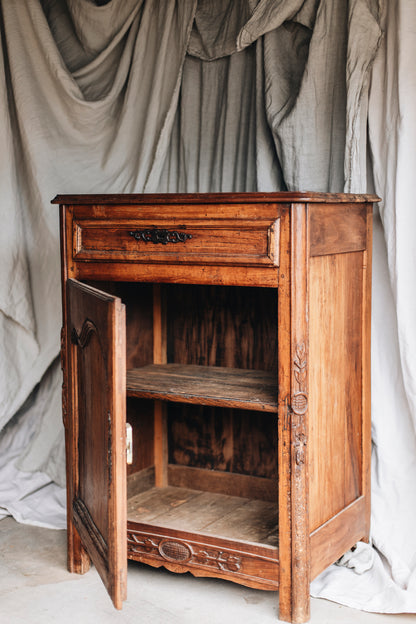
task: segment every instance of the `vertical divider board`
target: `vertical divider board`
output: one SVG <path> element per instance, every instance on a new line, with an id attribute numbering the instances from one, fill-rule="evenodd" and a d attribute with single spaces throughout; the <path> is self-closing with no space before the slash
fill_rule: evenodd
<path id="1" fill-rule="evenodd" d="M 279 335 L 278 339 L 279 361 L 279 558 L 280 579 L 279 584 L 279 618 L 284 621 L 300 623 L 309 620 L 310 599 L 309 594 L 310 570 L 309 565 L 308 490 L 308 467 L 307 448 L 308 374 L 307 368 L 308 348 L 308 315 L 307 278 L 308 242 L 307 209 L 304 204 L 293 204 L 282 214 L 281 235 L 281 255 L 279 275 Z"/>
<path id="2" fill-rule="evenodd" d="M 166 487 L 168 484 L 168 449 L 167 426 L 167 406 L 165 402 L 159 400 L 155 400 L 154 405 L 154 449 L 155 471 L 155 487 Z M 159 284 L 153 284 L 153 364 L 167 364 L 167 337 L 166 314 L 166 302 L 163 291 L 163 287 Z"/>
<path id="3" fill-rule="evenodd" d="M 309 428 L 308 424 L 309 416 L 309 331 L 308 281 L 309 271 L 309 247 L 308 204 L 292 204 L 291 217 L 291 355 L 290 359 L 291 371 L 291 392 L 290 401 L 291 423 L 291 499 L 292 563 L 292 622 L 306 622 L 310 616 L 310 551 L 309 528 L 309 488 L 308 469 L 309 465 L 308 448 Z"/>
<path id="4" fill-rule="evenodd" d="M 290 218 L 289 207 L 283 207 L 281 213 L 280 236 L 280 245 L 281 249 L 278 284 L 278 483 L 278 522 L 279 544 L 279 619 L 286 621 L 291 621 L 292 604 L 291 597 L 292 576 L 291 557 L 291 515 L 290 450 L 291 446 L 289 405 L 290 389 L 290 369 L 287 365 L 288 355 L 290 351 L 290 337 L 291 333 L 290 318 Z"/>

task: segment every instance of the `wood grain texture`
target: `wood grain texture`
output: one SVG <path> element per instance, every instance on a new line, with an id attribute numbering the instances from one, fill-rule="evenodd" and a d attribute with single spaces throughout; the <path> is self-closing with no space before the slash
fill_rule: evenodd
<path id="1" fill-rule="evenodd" d="M 343 205 L 341 211 L 339 205 L 316 204 L 310 207 L 309 212 L 310 244 L 310 255 L 313 256 L 364 250 L 367 244 L 367 204 L 359 204 Z"/>
<path id="2" fill-rule="evenodd" d="M 67 512 L 67 566 L 69 571 L 80 574 L 87 572 L 90 567 L 90 558 L 82 543 L 73 521 L 72 502 L 75 497 L 75 488 L 77 480 L 77 471 L 75 461 L 73 461 L 76 451 L 77 439 L 76 420 L 73 402 L 72 381 L 74 374 L 70 357 L 71 349 L 67 297 L 68 257 L 67 230 L 71 228 L 71 210 L 64 210 L 61 206 L 60 211 L 61 274 L 62 306 L 63 325 L 61 332 L 61 363 L 63 376 L 62 395 L 62 404 L 63 422 L 65 430 L 65 449 L 67 461 L 66 466 L 66 480 L 67 488 L 66 492 Z"/>
<path id="3" fill-rule="evenodd" d="M 310 555 L 309 532 L 309 484 L 308 473 L 309 463 L 308 444 L 309 432 L 308 421 L 309 381 L 308 288 L 308 263 L 309 233 L 307 223 L 307 210 L 304 204 L 292 204 L 291 211 L 291 361 L 292 368 L 291 373 L 290 417 L 291 421 L 291 456 L 290 460 L 291 480 L 291 549 L 292 553 L 291 622 L 306 622 L 310 616 Z"/>
<path id="4" fill-rule="evenodd" d="M 153 488 L 149 491 L 138 494 L 128 500 L 128 518 L 129 522 L 151 523 L 155 526 L 162 526 L 170 530 L 179 530 L 190 531 L 240 541 L 276 546 L 277 508 L 276 503 L 256 500 L 218 493 L 206 492 L 191 489 L 168 486 L 164 488 Z"/>
<path id="5" fill-rule="evenodd" d="M 166 297 L 159 284 L 154 284 L 153 289 L 153 364 L 167 364 L 167 331 L 166 308 Z"/>
<path id="6" fill-rule="evenodd" d="M 277 372 L 277 288 L 200 287 L 202 286 L 166 286 L 168 318 L 168 354 L 169 362 L 175 363 L 247 369 L 253 369 Z"/>
<path id="7" fill-rule="evenodd" d="M 310 530 L 314 530 L 362 494 L 362 468 L 361 464 L 362 442 L 362 298 L 362 252 L 355 253 L 316 257 L 310 259 L 310 408 L 314 415 L 310 425 Z"/>
<path id="8" fill-rule="evenodd" d="M 143 263 L 168 262 L 200 264 L 264 265 L 274 267 L 277 263 L 276 246 L 278 247 L 276 220 L 224 220 L 218 221 L 201 216 L 198 220 L 198 213 L 186 218 L 186 222 L 177 223 L 179 217 L 184 222 L 184 214 L 179 214 L 175 220 L 172 216 L 170 221 L 161 220 L 159 216 L 154 216 L 150 219 L 102 220 L 80 220 L 74 223 L 73 241 L 74 239 L 73 257 L 78 262 L 98 259 Z M 152 236 L 155 240 L 165 238 L 163 243 L 148 241 Z"/>
<path id="9" fill-rule="evenodd" d="M 121 298 L 126 307 L 126 364 L 128 369 L 153 363 L 153 316 L 152 293 L 152 286 L 148 284 L 117 283 L 114 294 Z"/>
<path id="10" fill-rule="evenodd" d="M 279 618 L 290 622 L 292 618 L 292 539 L 291 516 L 291 424 L 289 407 L 290 403 L 292 369 L 291 358 L 291 252 L 290 223 L 290 209 L 288 205 L 281 218 L 281 231 L 280 235 L 281 245 L 279 284 L 278 314 L 278 436 L 279 524 Z"/>
<path id="11" fill-rule="evenodd" d="M 57 195 L 51 203 L 77 206 L 82 205 L 90 206 L 103 205 L 115 205 L 128 206 L 161 204 L 168 206 L 183 204 L 213 204 L 219 206 L 226 206 L 234 204 L 252 203 L 256 204 L 281 202 L 289 204 L 296 202 L 340 203 L 367 202 L 373 203 L 381 200 L 375 195 L 335 193 L 305 192 L 277 192 L 267 193 L 257 192 L 255 193 L 218 193 L 154 194 L 117 194 Z"/>
<path id="12" fill-rule="evenodd" d="M 276 384 L 274 374 L 267 374 L 261 371 L 247 371 L 240 369 L 173 364 L 157 365 L 156 364 L 127 371 L 127 395 L 146 398 L 162 399 L 177 402 L 204 405 L 215 405 L 229 407 L 237 407 L 258 411 L 277 412 L 276 397 Z"/>
<path id="13" fill-rule="evenodd" d="M 329 520 L 311 534 L 311 579 L 313 579 L 330 565 L 361 540 L 365 533 L 365 509 L 366 503 L 364 497 L 360 497 Z"/>
<path id="14" fill-rule="evenodd" d="M 366 251 L 363 255 L 363 294 L 362 317 L 362 438 L 362 492 L 365 498 L 365 531 L 362 539 L 368 542 L 370 534 L 371 508 L 371 304 L 372 282 L 372 243 L 373 209 L 371 204 L 367 206 L 367 247 Z"/>
<path id="15" fill-rule="evenodd" d="M 225 409 L 176 404 L 169 405 L 169 461 L 179 465 L 218 471 L 223 471 L 273 479 L 277 479 L 277 444 L 276 421 L 271 414 L 247 410 Z"/>
<path id="16" fill-rule="evenodd" d="M 212 471 L 232 472 L 234 468 L 234 456 L 235 450 L 234 445 L 233 410 L 227 409 L 220 409 L 212 407 L 176 404 L 171 404 L 169 408 L 169 463 Z"/>
<path id="17" fill-rule="evenodd" d="M 168 480 L 167 476 L 168 456 L 167 420 L 167 413 L 166 404 L 159 400 L 154 401 L 154 449 L 155 471 L 155 483 L 157 487 L 166 487 Z"/>
<path id="18" fill-rule="evenodd" d="M 154 400 L 154 448 L 155 470 L 155 483 L 156 487 L 166 487 L 168 483 L 167 469 L 168 463 L 167 413 L 166 405 L 161 400 Z M 161 289 L 160 285 L 153 285 L 153 361 L 154 365 L 166 365 L 167 359 L 167 338 L 166 315 L 166 302 Z"/>
<path id="19" fill-rule="evenodd" d="M 125 313 L 120 300 L 98 290 L 69 279 L 67 283 L 68 306 L 71 322 L 71 339 L 72 403 L 76 443 L 72 460 L 75 467 L 74 497 L 71 503 L 74 522 L 83 543 L 99 572 L 116 608 L 120 609 L 126 596 L 126 480 L 125 457 Z"/>
<path id="20" fill-rule="evenodd" d="M 137 494 L 150 489 L 155 486 L 155 473 L 154 466 L 151 466 L 135 472 L 127 477 L 127 500 L 128 500 Z"/>
<path id="21" fill-rule="evenodd" d="M 267 413 L 252 412 L 245 410 L 233 410 L 233 438 L 234 444 L 232 466 L 233 472 L 274 479 L 278 479 L 278 470 L 277 447 L 278 442 L 277 427 L 277 418 Z"/>
<path id="22" fill-rule="evenodd" d="M 79 262 L 71 261 L 72 275 L 76 279 L 88 281 L 93 280 L 100 274 L 103 280 L 126 282 L 147 282 L 173 284 L 195 284 L 210 285 L 215 284 L 225 286 L 249 286 L 277 288 L 278 282 L 278 267 L 256 267 L 239 265 L 231 266 L 217 265 L 210 267 L 204 265 L 180 264 L 146 264 L 122 262 L 107 262 L 103 260 L 95 262 Z"/>
<path id="23" fill-rule="evenodd" d="M 246 498 L 248 498 L 277 503 L 278 484 L 277 480 L 261 477 L 243 474 L 217 470 L 209 470 L 175 464 L 168 465 L 168 479 L 169 485 L 197 489 L 203 491 L 225 494 Z"/>

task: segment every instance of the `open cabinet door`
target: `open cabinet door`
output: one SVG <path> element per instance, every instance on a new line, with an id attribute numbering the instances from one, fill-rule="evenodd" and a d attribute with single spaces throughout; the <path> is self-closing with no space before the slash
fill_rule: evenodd
<path id="1" fill-rule="evenodd" d="M 126 366 L 125 323 L 125 307 L 118 298 L 74 280 L 67 280 L 68 330 L 71 339 L 70 360 L 70 370 L 73 391 L 71 397 L 73 452 L 72 464 L 74 483 L 72 506 L 73 520 L 85 549 L 96 567 L 116 608 L 120 609 L 126 597 L 127 559 L 127 510 L 125 451 Z"/>

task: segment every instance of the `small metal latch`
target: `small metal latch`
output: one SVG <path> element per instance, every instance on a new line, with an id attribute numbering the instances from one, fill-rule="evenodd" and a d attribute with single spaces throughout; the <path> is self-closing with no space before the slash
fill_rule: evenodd
<path id="1" fill-rule="evenodd" d="M 133 433 L 132 426 L 128 423 L 126 423 L 126 461 L 129 466 L 133 463 Z"/>

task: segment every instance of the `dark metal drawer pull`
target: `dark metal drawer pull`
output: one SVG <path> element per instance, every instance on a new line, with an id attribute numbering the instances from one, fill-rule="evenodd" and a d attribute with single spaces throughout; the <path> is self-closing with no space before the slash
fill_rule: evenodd
<path id="1" fill-rule="evenodd" d="M 176 243 L 181 242 L 185 243 L 187 239 L 191 239 L 193 235 L 177 231 L 169 231 L 165 229 L 151 229 L 131 231 L 128 233 L 138 241 L 147 242 L 158 244 Z"/>

